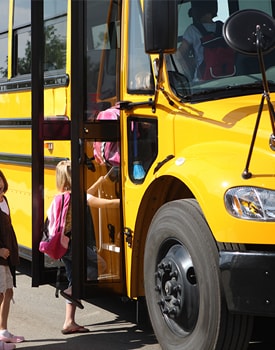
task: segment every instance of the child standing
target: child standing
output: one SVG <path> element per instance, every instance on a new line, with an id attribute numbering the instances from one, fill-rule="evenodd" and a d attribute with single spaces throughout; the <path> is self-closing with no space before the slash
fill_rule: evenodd
<path id="1" fill-rule="evenodd" d="M 15 268 L 19 263 L 19 257 L 17 240 L 11 221 L 9 206 L 5 194 L 8 189 L 8 183 L 2 171 L 0 169 L 0 350 L 8 350 L 15 349 L 15 345 L 13 343 L 21 342 L 25 340 L 23 336 L 16 336 L 10 333 L 7 328 L 8 318 L 10 307 L 10 303 L 13 297 L 13 286 L 15 286 Z"/>
<path id="2" fill-rule="evenodd" d="M 66 274 L 69 284 L 68 288 L 60 294 L 67 299 L 66 304 L 65 319 L 62 330 L 62 334 L 83 333 L 88 332 L 90 330 L 76 323 L 75 319 L 76 307 L 84 308 L 83 307 L 82 303 L 72 297 L 72 265 L 71 236 L 71 203 L 70 199 L 71 187 L 71 163 L 69 160 L 59 161 L 56 167 L 56 187 L 59 192 L 52 201 L 47 213 L 49 221 L 49 226 L 55 224 L 54 221 L 57 216 L 56 210 L 58 202 L 60 202 L 60 196 L 64 196 L 64 210 L 66 210 L 65 222 L 61 222 L 61 227 L 64 227 L 64 238 L 68 240 L 65 242 L 68 247 L 67 251 L 62 258 L 62 260 L 65 266 Z"/>
<path id="3" fill-rule="evenodd" d="M 63 264 L 64 262 L 67 278 L 69 283 L 68 288 L 59 293 L 66 299 L 66 309 L 65 320 L 63 325 L 62 334 L 67 335 L 67 334 L 84 333 L 88 332 L 90 330 L 76 323 L 75 318 L 76 307 L 83 309 L 84 307 L 80 300 L 73 298 L 72 293 L 72 257 L 71 240 L 72 236 L 71 229 L 71 219 L 72 215 L 71 208 L 71 203 L 69 203 L 67 212 L 64 232 L 65 236 L 69 237 L 70 241 L 68 245 L 68 250 L 62 258 Z M 56 186 L 60 193 L 66 195 L 71 192 L 71 162 L 68 160 L 59 162 L 56 167 Z M 101 208 L 99 207 L 115 208 L 119 207 L 120 199 L 112 199 L 99 198 L 95 196 L 98 189 L 105 179 L 104 177 L 100 177 L 87 191 L 87 202 L 90 207 L 94 207 Z"/>

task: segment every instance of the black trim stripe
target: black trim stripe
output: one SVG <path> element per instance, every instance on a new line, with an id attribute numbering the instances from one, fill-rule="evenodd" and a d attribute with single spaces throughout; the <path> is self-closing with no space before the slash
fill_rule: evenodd
<path id="1" fill-rule="evenodd" d="M 30 129 L 32 124 L 31 118 L 2 118 L 4 119 L 0 119 L 0 129 L 7 129 L 5 128 L 14 129 Z"/>
<path id="2" fill-rule="evenodd" d="M 32 164 L 32 159 L 31 155 L 18 154 L 6 153 L 0 153 L 0 164 L 9 164 L 21 166 L 26 166 L 31 168 Z M 44 167 L 50 169 L 55 169 L 56 165 L 62 160 L 64 160 L 68 158 L 60 157 L 45 157 L 44 160 Z"/>
<path id="3" fill-rule="evenodd" d="M 70 122 L 68 116 L 48 116 L 44 118 L 43 127 L 43 134 L 44 140 L 70 140 Z M 7 129 L 19 130 L 26 129 L 30 130 L 32 127 L 32 120 L 29 118 L 2 118 L 0 121 L 0 130 Z"/>
<path id="4" fill-rule="evenodd" d="M 24 90 L 30 90 L 31 88 L 31 76 L 27 75 L 26 77 L 22 79 L 14 78 L 8 81 L 4 81 L 0 82 L 0 93 L 5 93 L 13 91 Z M 47 76 L 44 77 L 44 87 L 46 88 L 57 87 L 67 87 L 69 84 L 69 78 L 68 74 L 62 73 L 64 74 L 59 74 Z"/>

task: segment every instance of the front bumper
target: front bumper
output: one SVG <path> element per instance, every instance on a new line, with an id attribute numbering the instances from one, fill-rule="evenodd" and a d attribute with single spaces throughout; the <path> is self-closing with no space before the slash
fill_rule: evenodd
<path id="1" fill-rule="evenodd" d="M 251 251 L 247 252 L 227 251 L 220 251 L 220 260 L 219 262 L 224 290 L 229 311 L 237 313 L 243 313 L 258 316 L 275 316 L 275 252 L 265 252 Z"/>

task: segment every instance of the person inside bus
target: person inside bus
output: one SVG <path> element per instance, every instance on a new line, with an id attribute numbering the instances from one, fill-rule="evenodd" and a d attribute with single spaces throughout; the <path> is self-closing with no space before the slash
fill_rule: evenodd
<path id="1" fill-rule="evenodd" d="M 8 331 L 8 319 L 10 307 L 10 303 L 13 297 L 13 286 L 15 286 L 15 269 L 18 264 L 19 266 L 19 257 L 18 246 L 16 236 L 12 225 L 8 201 L 5 194 L 8 189 L 8 182 L 2 171 L 0 171 L 0 350 L 6 350 L 15 349 L 15 344 L 25 340 L 23 336 L 15 336 Z"/>
<path id="2" fill-rule="evenodd" d="M 65 227 L 65 233 L 70 239 L 68 250 L 62 258 L 62 260 L 65 266 L 66 274 L 69 283 L 68 288 L 59 293 L 66 299 L 66 305 L 65 318 L 62 330 L 61 329 L 62 334 L 67 335 L 67 334 L 84 333 L 89 332 L 89 329 L 80 325 L 75 321 L 76 307 L 83 309 L 84 307 L 80 300 L 75 299 L 72 295 L 72 254 L 71 241 L 72 237 L 71 232 L 71 218 L 72 216 L 71 207 L 70 203 L 68 210 Z M 95 207 L 99 208 L 103 207 L 108 208 L 115 208 L 119 207 L 120 199 L 113 199 L 97 198 L 95 195 L 100 186 L 105 179 L 104 177 L 100 177 L 93 185 L 88 188 L 87 193 L 87 203 L 89 207 Z M 61 192 L 71 192 L 71 162 L 67 160 L 58 163 L 56 167 L 56 181 L 57 189 Z"/>
<path id="3" fill-rule="evenodd" d="M 177 56 L 179 60 L 182 64 L 184 72 L 188 73 L 189 77 L 193 77 L 193 80 L 199 80 L 201 77 L 200 68 L 202 65 L 204 58 L 204 50 L 201 41 L 202 35 L 200 31 L 195 24 L 200 22 L 208 32 L 216 32 L 216 24 L 212 19 L 217 16 L 218 6 L 216 0 L 209 0 L 207 1 L 191 1 L 191 7 L 189 11 L 189 16 L 193 18 L 193 24 L 189 25 L 183 35 L 181 43 L 177 51 Z"/>

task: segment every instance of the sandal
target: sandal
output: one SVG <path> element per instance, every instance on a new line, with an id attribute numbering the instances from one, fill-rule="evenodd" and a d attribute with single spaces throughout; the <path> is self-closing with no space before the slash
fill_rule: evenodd
<path id="1" fill-rule="evenodd" d="M 71 302 L 72 303 L 74 304 L 81 309 L 84 309 L 84 307 L 82 303 L 78 300 L 74 298 L 70 295 L 64 291 L 60 291 L 60 295 Z"/>
<path id="2" fill-rule="evenodd" d="M 89 331 L 90 330 L 82 326 L 72 326 L 74 327 L 69 327 L 65 329 L 63 329 L 61 330 L 62 334 L 66 335 L 80 333 L 88 333 Z"/>

